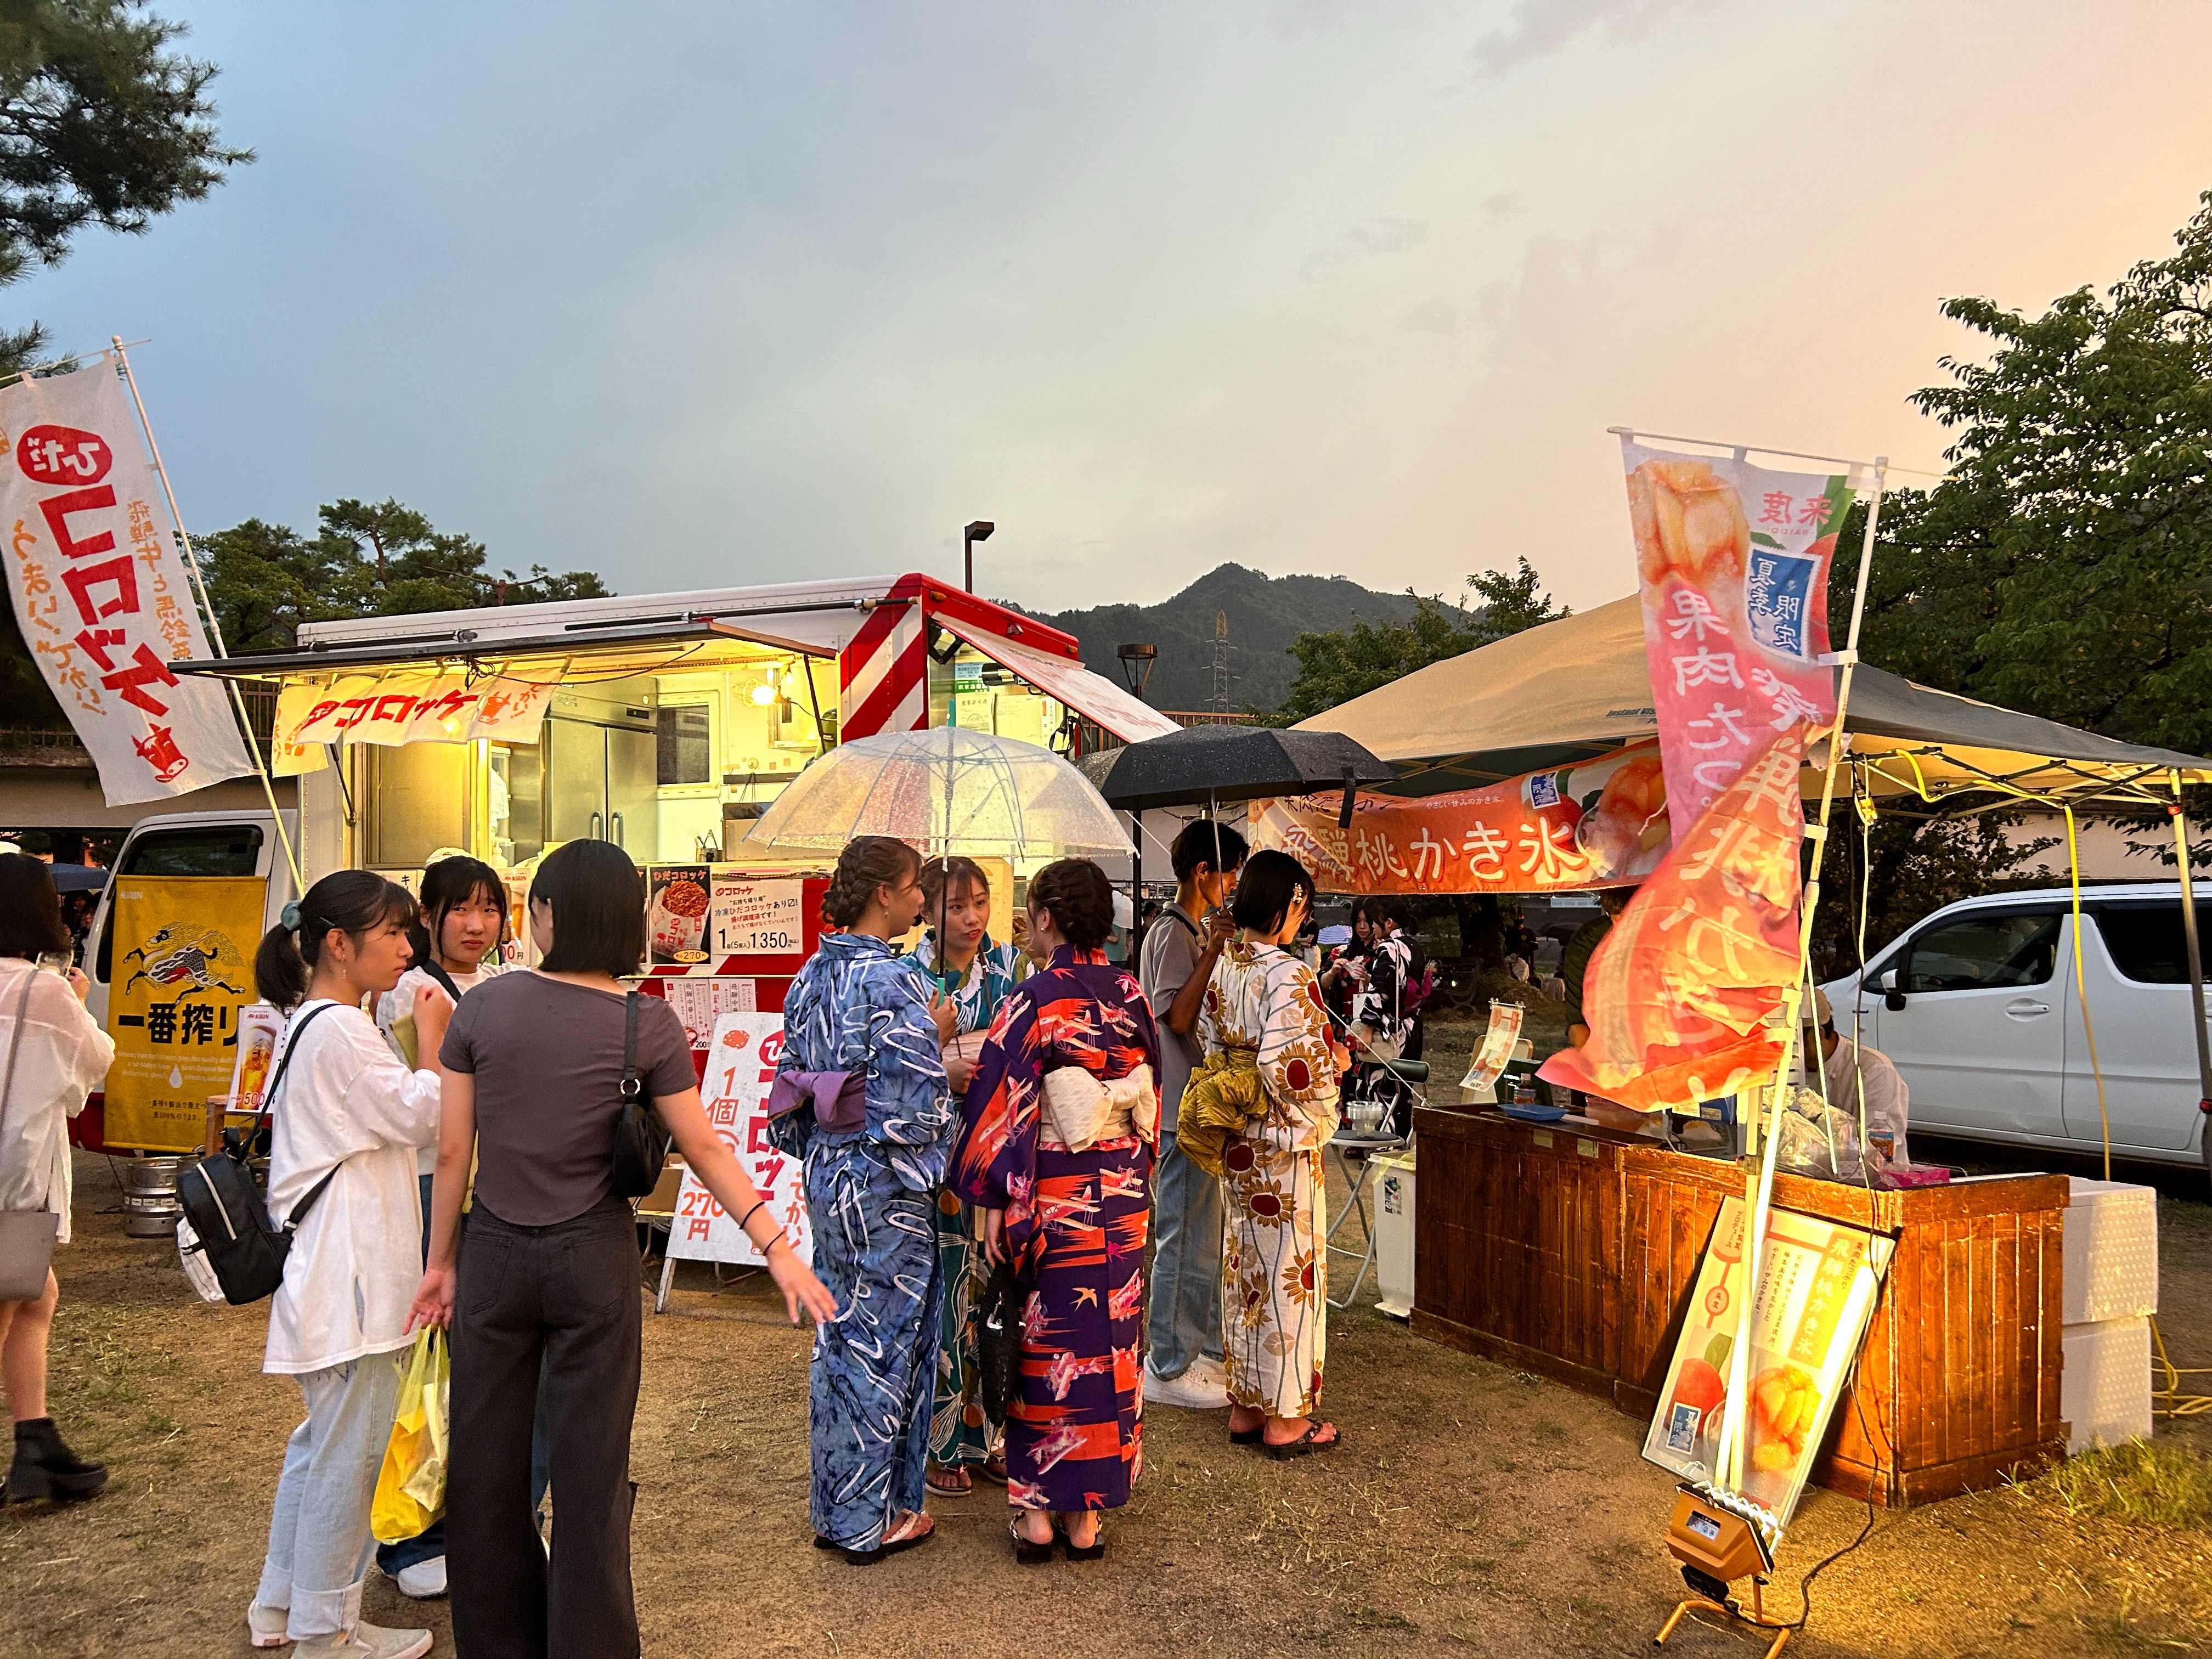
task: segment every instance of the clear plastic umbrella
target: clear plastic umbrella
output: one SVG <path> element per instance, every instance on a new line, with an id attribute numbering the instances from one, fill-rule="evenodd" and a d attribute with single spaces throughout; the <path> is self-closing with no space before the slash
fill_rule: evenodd
<path id="1" fill-rule="evenodd" d="M 1129 834 L 1097 791 L 1074 767 L 1047 750 L 1007 738 L 954 726 L 875 735 L 845 744 L 816 759 L 791 783 L 742 840 L 750 844 L 835 848 L 860 836 L 887 836 L 908 841 L 930 854 L 961 854 L 1029 860 L 1118 854 L 1129 850 Z"/>

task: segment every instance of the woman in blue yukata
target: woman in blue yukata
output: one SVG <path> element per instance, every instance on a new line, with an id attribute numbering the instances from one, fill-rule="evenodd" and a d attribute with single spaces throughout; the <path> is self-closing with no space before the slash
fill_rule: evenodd
<path id="1" fill-rule="evenodd" d="M 1029 884 L 1030 949 L 1047 963 L 1007 996 L 994 1022 L 964 1100 L 953 1188 L 976 1208 L 981 1253 L 990 1265 L 1011 1256 L 1017 1279 L 1027 1287 L 1016 1396 L 1009 1407 L 1006 1456 L 1016 1559 L 1027 1565 L 1048 1560 L 1060 1540 L 1072 1561 L 1103 1557 L 1099 1512 L 1127 1504 L 1141 1466 L 1140 1351 L 1152 1151 L 1158 1133 L 1159 1047 L 1152 1014 L 1136 980 L 1103 953 L 1112 925 L 1111 886 L 1096 864 L 1071 859 L 1046 866 Z"/>
<path id="2" fill-rule="evenodd" d="M 927 1449 L 938 1363 L 939 1261 L 934 1215 L 958 1118 L 939 1049 L 955 1025 L 955 1006 L 933 995 L 927 976 L 890 942 L 913 929 L 924 908 L 920 856 L 902 842 L 870 836 L 844 848 L 823 904 L 828 921 L 848 931 L 825 935 L 787 993 L 778 1092 L 788 1076 L 809 1103 L 771 1120 L 770 1138 L 786 1153 L 803 1158 L 817 1273 L 842 1311 L 817 1329 L 811 1370 L 811 1518 L 817 1544 L 862 1565 L 926 1541 L 934 1524 L 924 1511 Z"/>
<path id="3" fill-rule="evenodd" d="M 985 871 L 970 859 L 955 856 L 926 859 L 922 878 L 929 933 L 910 955 L 931 976 L 935 992 L 951 1000 L 957 1010 L 957 1033 L 943 1049 L 950 1085 L 956 1099 L 965 1093 L 986 1033 L 1003 1001 L 1029 970 L 1026 960 L 1014 946 L 995 943 L 987 932 L 992 895 Z M 974 1490 L 975 1474 L 1005 1485 L 1005 1461 L 993 1449 L 1000 1426 L 988 1420 L 981 1403 L 972 1310 L 982 1281 L 971 1233 L 969 1209 L 949 1187 L 938 1193 L 935 1215 L 940 1274 L 939 1325 L 940 1345 L 930 1443 L 929 1491 L 942 1497 L 964 1496 Z"/>

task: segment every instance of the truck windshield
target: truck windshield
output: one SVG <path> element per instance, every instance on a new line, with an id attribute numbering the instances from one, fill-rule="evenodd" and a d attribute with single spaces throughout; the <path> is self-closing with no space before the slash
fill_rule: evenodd
<path id="1" fill-rule="evenodd" d="M 257 874 L 263 841 L 262 830 L 252 824 L 219 824 L 151 832 L 131 840 L 118 867 L 117 875 L 231 877 Z M 112 976 L 113 908 L 111 903 L 98 945 L 95 977 L 105 984 Z"/>

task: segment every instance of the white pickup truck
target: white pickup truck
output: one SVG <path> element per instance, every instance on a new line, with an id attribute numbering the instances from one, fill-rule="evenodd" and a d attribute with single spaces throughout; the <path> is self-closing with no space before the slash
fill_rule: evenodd
<path id="1" fill-rule="evenodd" d="M 1870 960 L 1864 972 L 1825 984 L 1839 1032 L 1849 1036 L 1855 1012 L 1863 1039 L 1893 1060 L 1909 1086 L 1911 1131 L 2094 1153 L 2103 1146 L 2097 1073 L 2100 1070 L 2113 1155 L 2134 1160 L 2212 1167 L 2206 1103 L 2200 1079 L 2179 882 L 2100 886 L 2084 890 L 2081 961 L 2088 1018 L 2076 982 L 2071 896 L 2064 887 L 1988 896 L 1953 903 L 1917 923 Z M 2212 889 L 2197 896 L 2199 953 L 2212 953 Z M 2094 1034 L 2098 1066 L 2093 1070 L 2088 1038 Z"/>

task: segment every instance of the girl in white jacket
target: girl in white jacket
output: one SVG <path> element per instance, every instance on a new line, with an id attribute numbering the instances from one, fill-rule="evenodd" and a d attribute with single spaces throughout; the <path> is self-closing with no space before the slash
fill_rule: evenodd
<path id="1" fill-rule="evenodd" d="M 319 1659 L 415 1659 L 432 1646 L 428 1631 L 387 1631 L 361 1621 L 359 1605 L 372 1547 L 370 1514 L 375 1484 L 396 1411 L 410 1298 L 420 1275 L 421 1206 L 415 1171 L 418 1150 L 437 1139 L 439 1077 L 399 1061 L 362 1006 L 392 988 L 409 965 L 416 904 L 404 890 L 371 872 L 346 871 L 322 878 L 264 939 L 254 963 L 257 987 L 264 1000 L 292 1012 L 272 1071 L 269 1215 L 280 1228 L 325 1177 L 331 1179 L 299 1228 L 272 1305 L 264 1370 L 295 1376 L 308 1414 L 289 1438 L 276 1494 L 266 1563 L 247 1621 L 256 1647 L 297 1643 L 296 1653 Z M 416 994 L 413 1012 L 427 1052 L 434 1054 L 453 1005 L 434 986 Z"/>

